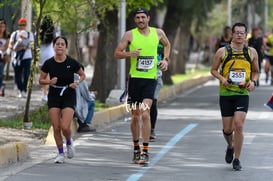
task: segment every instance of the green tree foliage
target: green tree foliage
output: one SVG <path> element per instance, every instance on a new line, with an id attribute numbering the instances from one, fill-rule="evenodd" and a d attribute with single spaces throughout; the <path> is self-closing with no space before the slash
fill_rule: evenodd
<path id="1" fill-rule="evenodd" d="M 104 102 L 111 89 L 117 88 L 117 62 L 112 55 L 118 42 L 118 9 L 120 1 L 116 0 L 53 0 L 55 1 L 47 0 L 42 1 L 36 0 L 32 0 L 34 9 L 35 21 L 39 15 L 41 2 L 45 2 L 42 15 L 49 15 L 54 18 L 54 22 L 59 22 L 63 34 L 69 38 L 70 48 L 69 54 L 73 55 L 79 60 L 81 60 L 81 52 L 79 51 L 78 38 L 79 34 L 88 30 L 91 24 L 98 24 L 98 28 L 100 35 L 97 55 L 97 59 L 95 65 L 94 75 L 90 89 L 99 91 L 98 100 Z M 196 0 L 141 0 L 137 1 L 133 0 L 126 0 L 126 7 L 128 19 L 127 24 L 131 28 L 133 24 L 133 19 L 129 16 L 131 11 L 138 6 L 144 7 L 148 9 L 152 6 L 157 9 L 165 9 L 167 10 L 164 22 L 162 27 L 171 41 L 172 47 L 177 54 L 172 54 L 170 67 L 175 67 L 174 72 L 169 72 L 169 76 L 175 72 L 185 73 L 185 63 L 188 58 L 187 52 L 188 48 L 188 39 L 192 33 L 202 44 L 210 36 L 220 34 L 224 25 L 226 25 L 226 12 L 227 0 L 208 0 L 204 1 Z M 242 0 L 233 0 L 233 20 L 245 20 L 246 4 L 252 1 Z M 268 0 L 269 8 L 269 17 L 273 17 L 272 10 L 272 0 Z M 253 1 L 258 6 L 263 0 Z M 255 9 L 258 12 L 262 12 L 261 7 Z"/>
<path id="2" fill-rule="evenodd" d="M 209 11 L 216 5 L 216 0 L 211 0 L 201 1 L 195 0 L 189 1 L 183 0 L 179 1 L 171 0 L 166 0 L 165 2 L 167 9 L 165 20 L 163 26 L 163 28 L 168 36 L 172 45 L 173 49 L 171 57 L 171 74 L 181 73 L 185 73 L 185 64 L 188 59 L 188 43 L 190 38 L 191 32 L 198 41 L 200 39 L 199 34 L 202 35 L 201 28 L 207 20 Z M 172 84 L 170 77 L 170 73 L 167 76 L 163 75 L 164 82 L 167 84 Z"/>
<path id="3" fill-rule="evenodd" d="M 19 16 L 20 11 L 18 9 L 20 6 L 21 1 L 17 0 L 12 1 L 8 0 L 1 0 L 0 3 L 0 9 L 5 8 L 6 11 L 2 13 L 1 18 L 4 18 L 6 20 L 10 19 L 11 20 L 11 24 L 9 24 L 10 29 L 8 30 L 11 31 L 12 31 L 17 28 L 17 24 L 16 20 L 20 15 Z"/>

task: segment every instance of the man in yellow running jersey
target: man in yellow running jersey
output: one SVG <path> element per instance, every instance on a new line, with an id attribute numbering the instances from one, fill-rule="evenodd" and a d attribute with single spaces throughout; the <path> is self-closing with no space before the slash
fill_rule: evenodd
<path id="1" fill-rule="evenodd" d="M 150 109 L 153 100 L 155 87 L 156 87 L 157 71 L 158 66 L 162 71 L 166 71 L 168 67 L 168 61 L 170 53 L 170 43 L 163 30 L 158 28 L 151 27 L 148 25 L 150 18 L 148 11 L 143 8 L 138 8 L 133 12 L 136 28 L 127 31 L 122 38 L 115 51 L 114 56 L 119 59 L 126 58 L 130 58 L 130 77 L 128 85 L 128 102 L 131 106 L 131 111 L 132 115 L 131 120 L 131 129 L 134 147 L 134 151 L 133 162 L 136 163 L 143 164 L 147 163 L 149 159 L 148 150 L 151 130 L 150 117 Z M 160 41 L 164 46 L 164 55 L 163 60 L 159 61 L 157 59 L 157 46 Z M 142 133 L 142 141 L 143 147 L 141 152 L 139 141 L 140 135 L 140 129 Z M 129 52 L 124 50 L 129 46 Z M 140 126 L 140 120 L 142 120 L 142 129 Z"/>
<path id="2" fill-rule="evenodd" d="M 228 51 L 227 52 L 228 47 L 219 48 L 215 54 L 214 61 L 211 67 L 211 74 L 220 81 L 220 87 L 219 91 L 220 97 L 219 101 L 222 119 L 223 133 L 225 139 L 227 143 L 227 147 L 225 159 L 227 163 L 233 163 L 233 170 L 241 170 L 241 164 L 239 160 L 243 143 L 243 128 L 249 105 L 249 92 L 253 91 L 259 77 L 258 56 L 256 50 L 251 47 L 245 47 L 245 44 L 247 32 L 247 28 L 245 24 L 241 23 L 235 23 L 232 28 L 232 34 L 233 38 L 230 46 L 232 51 L 231 58 L 227 61 L 225 61 L 227 57 Z M 220 67 L 222 69 L 219 71 L 218 71 Z"/>

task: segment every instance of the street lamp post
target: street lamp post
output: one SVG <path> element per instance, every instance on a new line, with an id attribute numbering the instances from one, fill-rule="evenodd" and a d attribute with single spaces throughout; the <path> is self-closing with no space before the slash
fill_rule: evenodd
<path id="1" fill-rule="evenodd" d="M 119 20 L 119 39 L 120 41 L 122 37 L 125 32 L 126 28 L 126 0 L 120 0 L 119 3 L 120 3 Z M 125 89 L 126 73 L 126 64 L 125 59 L 120 59 L 118 68 L 119 78 L 119 88 L 121 89 Z"/>
<path id="2" fill-rule="evenodd" d="M 267 30 L 268 14 L 268 0 L 264 0 L 264 31 L 265 33 L 269 30 Z"/>
<path id="3" fill-rule="evenodd" d="M 27 24 L 26 30 L 27 29 L 29 31 L 31 31 L 32 21 L 32 5 L 30 1 L 31 0 L 22 0 L 21 3 L 21 17 L 22 17 L 26 18 L 28 23 Z"/>
<path id="4" fill-rule="evenodd" d="M 230 26 L 231 26 L 232 22 L 231 23 L 232 15 L 232 0 L 228 0 L 227 9 L 227 25 Z"/>

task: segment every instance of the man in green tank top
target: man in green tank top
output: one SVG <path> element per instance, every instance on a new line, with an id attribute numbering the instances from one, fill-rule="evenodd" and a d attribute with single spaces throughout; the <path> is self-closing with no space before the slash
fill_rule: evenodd
<path id="1" fill-rule="evenodd" d="M 133 162 L 136 163 L 143 164 L 147 163 L 149 159 L 148 150 L 151 129 L 150 118 L 150 109 L 153 99 L 157 76 L 157 68 L 159 67 L 162 71 L 166 71 L 168 67 L 168 58 L 170 54 L 170 43 L 163 30 L 158 28 L 151 27 L 148 25 L 150 18 L 148 11 L 143 8 L 138 8 L 133 12 L 134 20 L 136 24 L 136 28 L 130 30 L 125 33 L 117 47 L 114 54 L 115 58 L 119 59 L 128 58 L 130 59 L 130 77 L 128 85 L 128 102 L 130 105 L 132 115 L 131 120 L 131 129 L 134 147 Z M 164 55 L 163 60 L 157 62 L 157 46 L 160 41 L 164 46 Z M 142 133 L 142 141 L 143 147 L 141 152 L 139 141 L 140 135 L 140 129 Z M 140 120 L 142 120 L 142 127 L 140 128 Z M 129 51 L 125 51 L 127 47 L 129 47 Z"/>
<path id="2" fill-rule="evenodd" d="M 241 170 L 241 165 L 239 159 L 243 143 L 243 128 L 247 113 L 249 104 L 249 92 L 253 91 L 256 85 L 256 83 L 259 77 L 258 56 L 256 51 L 253 47 L 248 47 L 248 51 L 250 56 L 250 61 L 247 60 L 243 51 L 246 43 L 247 28 L 245 24 L 241 23 L 235 23 L 232 28 L 232 36 L 233 38 L 230 46 L 232 49 L 232 55 L 230 60 L 223 65 L 227 56 L 226 47 L 219 48 L 215 54 L 214 61 L 211 67 L 211 74 L 220 81 L 220 89 L 219 87 L 220 100 L 219 100 L 222 119 L 223 130 L 223 134 L 227 144 L 225 159 L 228 164 L 233 163 L 233 170 Z"/>

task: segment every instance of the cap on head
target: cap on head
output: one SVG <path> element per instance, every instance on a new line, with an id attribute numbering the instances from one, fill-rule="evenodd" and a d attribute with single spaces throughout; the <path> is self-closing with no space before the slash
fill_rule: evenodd
<path id="1" fill-rule="evenodd" d="M 145 15 L 149 16 L 149 13 L 145 8 L 139 7 L 138 8 L 137 7 L 133 13 L 134 17 L 136 14 L 142 13 L 147 14 Z"/>
<path id="2" fill-rule="evenodd" d="M 18 20 L 18 24 L 27 24 L 27 20 L 25 18 L 21 18 Z"/>

